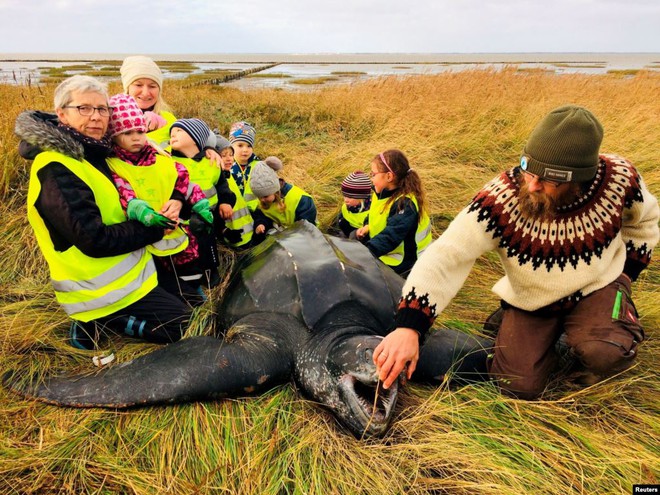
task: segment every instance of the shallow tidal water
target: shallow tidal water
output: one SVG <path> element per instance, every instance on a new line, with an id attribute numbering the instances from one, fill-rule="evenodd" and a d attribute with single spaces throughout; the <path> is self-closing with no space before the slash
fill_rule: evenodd
<path id="1" fill-rule="evenodd" d="M 151 55 L 156 61 L 186 62 L 191 64 L 189 72 L 164 69 L 164 78 L 183 78 L 189 75 L 221 70 L 235 72 L 258 68 L 274 62 L 278 65 L 254 74 L 222 84 L 243 89 L 258 88 L 307 89 L 330 84 L 343 84 L 379 76 L 405 76 L 480 69 L 501 70 L 506 67 L 514 67 L 520 71 L 541 71 L 557 74 L 604 74 L 610 72 L 627 71 L 631 74 L 639 70 L 660 71 L 660 53 L 478 53 L 474 54 L 185 54 Z M 50 68 L 83 64 L 92 69 L 107 67 L 109 61 L 121 61 L 126 54 L 0 54 L 0 83 L 11 84 L 38 84 Z M 84 70 L 71 70 L 67 74 L 84 73 Z M 112 80 L 114 76 L 101 76 Z"/>

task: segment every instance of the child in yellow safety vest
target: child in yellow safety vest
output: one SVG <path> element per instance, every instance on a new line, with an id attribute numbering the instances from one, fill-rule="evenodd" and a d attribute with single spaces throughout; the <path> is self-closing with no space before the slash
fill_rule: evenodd
<path id="1" fill-rule="evenodd" d="M 276 171 L 282 169 L 282 162 L 276 157 L 269 157 L 254 165 L 251 172 L 250 181 L 252 191 L 259 201 L 259 205 L 253 213 L 255 229 L 255 235 L 261 236 L 274 230 L 282 230 L 293 225 L 296 221 L 306 220 L 315 225 L 317 212 L 316 206 L 311 196 L 298 187 L 279 178 Z M 254 242 L 256 243 L 263 239 L 257 238 Z"/>
<path id="2" fill-rule="evenodd" d="M 231 205 L 233 210 L 231 218 L 225 221 L 226 227 L 240 232 L 240 239 L 233 242 L 228 241 L 227 244 L 234 248 L 246 248 L 250 246 L 253 236 L 254 223 L 252 214 L 234 177 L 231 173 L 231 169 L 234 164 L 234 151 L 230 141 L 215 131 L 216 139 L 216 144 L 215 149 L 220 156 L 222 169 L 227 181 L 230 191 L 234 193 L 235 197 L 235 202 Z"/>
<path id="3" fill-rule="evenodd" d="M 242 121 L 233 123 L 230 129 L 229 140 L 233 149 L 234 155 L 234 162 L 231 168 L 231 173 L 243 197 L 247 203 L 250 210 L 253 211 L 257 208 L 258 201 L 251 189 L 249 181 L 253 165 L 260 161 L 260 158 L 254 154 L 253 150 L 256 134 L 255 128 L 246 122 Z"/>
<path id="4" fill-rule="evenodd" d="M 431 227 L 430 220 L 425 210 L 425 196 L 420 176 L 410 166 L 407 158 L 401 150 L 392 149 L 376 155 L 372 160 L 370 176 L 374 189 L 366 225 L 358 229 L 356 233 L 358 239 L 365 242 L 371 253 L 402 276 L 406 276 L 419 256 L 431 241 Z"/>
<path id="5" fill-rule="evenodd" d="M 206 150 L 211 148 L 216 155 L 215 147 L 217 138 L 204 121 L 194 118 L 177 120 L 171 127 L 170 144 L 173 158 L 183 164 L 187 169 L 190 175 L 190 180 L 200 186 L 210 203 L 214 218 L 214 229 L 205 235 L 198 235 L 200 246 L 200 255 L 210 285 L 214 286 L 219 280 L 218 268 L 219 262 L 216 240 L 228 243 L 238 242 L 241 238 L 241 231 L 230 228 L 226 223 L 231 220 L 233 213 L 233 205 L 236 199 L 235 195 L 229 188 L 227 178 L 222 169 L 211 162 L 206 156 Z"/>
<path id="6" fill-rule="evenodd" d="M 371 182 L 368 175 L 363 172 L 358 170 L 349 174 L 341 183 L 341 190 L 343 197 L 343 203 L 339 214 L 336 221 L 336 225 L 339 231 L 339 235 L 348 238 L 355 238 L 357 229 L 363 227 L 368 215 L 371 202 L 371 197 L 372 191 Z"/>
<path id="7" fill-rule="evenodd" d="M 200 304 L 204 299 L 200 289 L 202 271 L 199 265 L 199 250 L 197 240 L 188 227 L 178 222 L 184 205 L 211 227 L 214 221 L 209 202 L 198 185 L 189 182 L 189 173 L 184 166 L 174 161 L 169 155 L 161 154 L 147 142 L 145 118 L 133 97 L 125 94 L 119 94 L 110 98 L 109 103 L 113 110 L 109 123 L 109 134 L 113 142 L 113 154 L 108 160 L 115 184 L 120 194 L 120 200 L 129 219 L 138 221 L 148 226 L 160 226 L 168 229 L 163 239 L 146 248 L 155 256 L 160 285 L 192 305 Z M 187 277 L 177 281 L 177 277 Z"/>

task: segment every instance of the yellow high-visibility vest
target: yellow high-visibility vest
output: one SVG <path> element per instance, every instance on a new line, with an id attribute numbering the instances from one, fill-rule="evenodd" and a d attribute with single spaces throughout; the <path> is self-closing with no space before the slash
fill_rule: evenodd
<path id="1" fill-rule="evenodd" d="M 145 201 L 158 213 L 165 203 L 170 199 L 178 178 L 178 174 L 173 160 L 170 156 L 157 155 L 155 164 L 147 166 L 136 166 L 114 157 L 107 160 L 108 166 L 118 175 L 129 182 L 137 198 Z M 169 256 L 185 250 L 189 243 L 188 235 L 179 227 L 178 227 L 155 243 L 146 247 L 154 256 Z"/>
<path id="2" fill-rule="evenodd" d="M 369 220 L 369 237 L 373 238 L 385 229 L 391 208 L 394 203 L 391 203 L 389 208 L 385 208 L 389 198 L 379 199 L 375 192 L 373 193 L 371 204 L 368 216 Z M 415 235 L 416 250 L 418 258 L 430 243 L 432 238 L 430 219 L 425 212 L 419 219 Z M 402 263 L 404 256 L 404 242 L 402 241 L 397 247 L 388 253 L 379 257 L 379 259 L 389 266 L 397 266 Z M 412 195 L 406 195 L 414 204 L 419 213 L 419 208 L 416 198 Z"/>
<path id="3" fill-rule="evenodd" d="M 341 208 L 342 217 L 355 229 L 362 227 L 369 213 L 369 210 L 358 212 L 351 212 L 348 208 L 346 204 L 344 203 Z"/>
<path id="4" fill-rule="evenodd" d="M 232 205 L 233 213 L 230 220 L 225 221 L 226 227 L 233 230 L 242 230 L 242 235 L 241 242 L 229 244 L 234 247 L 240 247 L 250 242 L 253 236 L 254 222 L 246 201 L 243 197 L 238 186 L 235 181 L 234 177 L 230 175 L 228 180 L 229 189 L 236 195 L 236 203 Z"/>
<path id="5" fill-rule="evenodd" d="M 189 175 L 190 181 L 200 186 L 205 195 L 208 199 L 212 209 L 217 205 L 218 201 L 216 186 L 220 178 L 221 169 L 215 165 L 211 163 L 209 159 L 204 157 L 200 161 L 196 161 L 190 158 L 175 156 L 174 160 L 184 165 L 188 171 Z"/>
<path id="6" fill-rule="evenodd" d="M 259 201 L 257 197 L 253 194 L 249 181 L 249 175 L 246 175 L 243 171 L 243 188 L 242 195 L 250 211 L 253 212 L 259 207 Z M 258 160 L 253 160 L 246 165 L 246 171 L 248 166 L 258 163 Z M 237 183 L 237 187 L 240 189 Z"/>
<path id="7" fill-rule="evenodd" d="M 166 125 L 158 129 L 151 131 L 146 134 L 149 141 L 153 142 L 163 149 L 169 145 L 170 137 L 170 133 L 172 124 L 177 120 L 175 116 L 171 113 L 166 111 L 162 111 L 158 114 L 162 117 L 167 121 Z"/>
<path id="8" fill-rule="evenodd" d="M 293 185 L 284 198 L 285 209 L 282 211 L 278 203 L 274 202 L 267 208 L 264 209 L 263 206 L 259 205 L 259 209 L 270 219 L 283 228 L 291 227 L 295 221 L 295 211 L 303 196 L 312 197 L 297 186 Z"/>
<path id="9" fill-rule="evenodd" d="M 48 230 L 35 205 L 41 190 L 41 184 L 37 176 L 38 170 L 53 162 L 60 162 L 85 183 L 93 192 L 104 223 L 110 225 L 126 222 L 126 218 L 119 199 L 119 194 L 112 181 L 87 161 L 79 161 L 58 152 L 42 152 L 35 159 L 31 168 L 27 202 L 28 219 L 34 231 L 40 248 L 49 266 L 51 279 L 57 300 L 70 317 L 85 322 L 110 315 L 138 301 L 157 286 L 156 270 L 151 254 L 144 248 L 128 253 L 110 257 L 92 258 L 73 246 L 62 252 L 55 249 Z"/>

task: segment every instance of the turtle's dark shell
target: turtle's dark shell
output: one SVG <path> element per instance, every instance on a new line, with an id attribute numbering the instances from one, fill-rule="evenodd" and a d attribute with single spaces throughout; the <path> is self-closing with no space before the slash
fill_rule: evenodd
<path id="1" fill-rule="evenodd" d="M 292 228 L 269 238 L 240 261 L 234 272 L 234 277 L 219 308 L 219 321 L 225 329 L 243 317 L 258 312 L 291 314 L 312 330 L 320 319 L 334 307 L 348 301 L 358 302 L 375 317 L 385 333 L 392 325 L 403 282 L 401 278 L 375 258 L 359 242 L 325 235 L 308 222 L 302 221 Z"/>

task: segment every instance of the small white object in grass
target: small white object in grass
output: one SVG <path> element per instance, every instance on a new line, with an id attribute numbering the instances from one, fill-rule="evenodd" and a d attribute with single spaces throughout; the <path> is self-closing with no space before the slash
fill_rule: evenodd
<path id="1" fill-rule="evenodd" d="M 93 364 L 98 367 L 100 368 L 114 361 L 115 357 L 114 353 L 112 353 L 106 356 L 94 356 L 92 359 Z"/>

